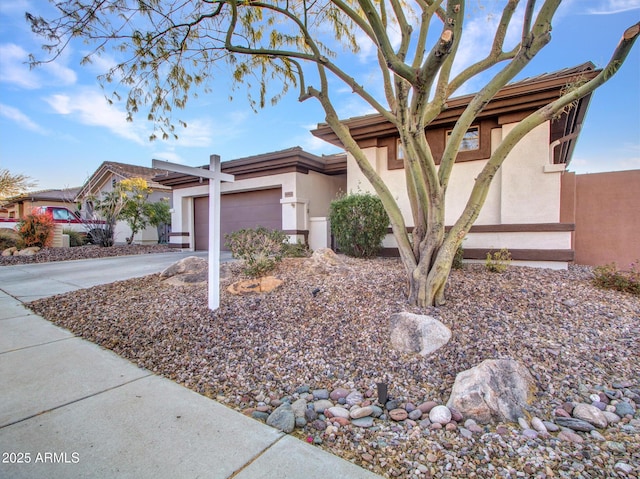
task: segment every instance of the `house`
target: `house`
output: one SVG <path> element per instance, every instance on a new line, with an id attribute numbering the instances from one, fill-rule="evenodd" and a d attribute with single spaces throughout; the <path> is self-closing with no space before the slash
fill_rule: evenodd
<path id="1" fill-rule="evenodd" d="M 151 168 L 116 162 L 104 161 L 79 190 L 75 198 L 80 207 L 83 218 L 89 219 L 94 216 L 94 200 L 102 198 L 103 194 L 111 191 L 119 181 L 132 178 L 142 178 L 146 180 L 148 186 L 154 191 L 149 197 L 149 202 L 155 202 L 164 199 L 171 200 L 171 188 L 156 182 L 153 178 L 164 171 Z M 153 244 L 158 243 L 160 236 L 169 235 L 162 232 L 161 228 L 149 227 L 135 235 L 134 243 Z M 118 221 L 115 230 L 115 243 L 124 243 L 131 234 L 131 230 L 125 221 Z"/>
<path id="2" fill-rule="evenodd" d="M 563 176 L 570 161 L 590 99 L 590 95 L 583 98 L 553 121 L 549 121 L 532 130 L 516 145 L 495 176 L 483 209 L 463 244 L 465 259 L 484 260 L 488 251 L 509 248 L 515 263 L 564 269 L 575 257 L 573 233 L 576 228 L 574 214 L 562 210 Z M 592 78 L 598 73 L 590 62 L 574 67 L 508 84 L 488 104 L 468 131 L 455 163 L 446 195 L 446 225 L 452 225 L 462 212 L 476 177 L 504 137 L 527 115 L 559 97 L 567 86 L 579 80 Z M 403 160 L 399 154 L 397 130 L 379 114 L 345 120 L 347 126 L 373 166 L 397 197 L 408 227 L 413 226 L 406 186 Z M 452 99 L 445 110 L 428 126 L 425 132 L 435 158 L 442 154 L 447 140 L 447 135 L 474 95 L 468 95 Z M 374 190 L 360 170 L 352 156 L 347 154 L 347 192 Z M 333 145 L 343 146 L 327 124 L 321 124 L 311 133 Z M 387 254 L 398 254 L 393 237 L 389 234 L 383 244 Z"/>
<path id="3" fill-rule="evenodd" d="M 3 201 L 2 208 L 7 211 L 1 215 L 5 218 L 19 219 L 31 213 L 34 208 L 41 206 L 56 206 L 65 207 L 73 211 L 77 210 L 76 209 L 75 199 L 80 187 L 75 188 L 57 189 L 53 189 L 30 192 L 21 194 Z"/>
<path id="4" fill-rule="evenodd" d="M 327 217 L 330 202 L 341 192 L 346 191 L 346 156 L 342 154 L 322 157 L 311 154 L 299 147 L 221 162 L 221 172 L 234 175 L 234 183 L 221 183 L 221 248 L 225 249 L 225 235 L 243 228 L 254 228 L 258 226 L 281 230 L 288 234 L 292 242 L 299 241 L 307 243 L 314 249 L 330 245 L 330 235 Z M 153 180 L 173 190 L 172 230 L 169 246 L 192 250 L 206 250 L 208 246 L 209 216 L 208 179 L 185 174 L 165 172 Z"/>

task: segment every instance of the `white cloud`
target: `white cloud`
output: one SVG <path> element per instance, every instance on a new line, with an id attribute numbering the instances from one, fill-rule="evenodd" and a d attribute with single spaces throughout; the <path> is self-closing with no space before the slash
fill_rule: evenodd
<path id="1" fill-rule="evenodd" d="M 606 0 L 600 2 L 598 6 L 588 9 L 586 13 L 597 15 L 615 14 L 629 11 L 637 9 L 640 9 L 640 0 Z"/>
<path id="2" fill-rule="evenodd" d="M 28 116 L 23 113 L 18 109 L 4 104 L 0 104 L 0 115 L 16 123 L 23 128 L 42 134 L 48 134 L 47 130 L 42 127 L 38 124 L 31 120 Z"/>
<path id="3" fill-rule="evenodd" d="M 27 64 L 28 60 L 28 52 L 20 46 L 12 43 L 0 44 L 0 81 L 12 84 L 25 89 L 38 89 L 46 85 L 51 85 L 62 86 L 75 84 L 77 77 L 75 72 L 63 64 L 63 59 L 50 63 L 45 63 L 33 69 Z"/>
<path id="4" fill-rule="evenodd" d="M 83 88 L 76 91 L 71 95 L 67 94 L 55 94 L 44 99 L 53 109 L 58 114 L 72 117 L 72 119 L 86 125 L 102 127 L 121 137 L 142 145 L 146 143 L 146 139 L 149 135 L 148 130 L 139 122 L 126 122 L 126 113 L 113 104 L 109 104 L 102 93 L 88 88 Z"/>

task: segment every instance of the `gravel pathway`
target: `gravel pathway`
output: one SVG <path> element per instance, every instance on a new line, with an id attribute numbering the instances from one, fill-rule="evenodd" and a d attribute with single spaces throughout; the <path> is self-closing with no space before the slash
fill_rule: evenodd
<path id="1" fill-rule="evenodd" d="M 567 271 L 511 267 L 503 274 L 490 273 L 476 265 L 451 273 L 447 304 L 439 309 L 409 307 L 406 302 L 406 280 L 398 259 L 357 260 L 344 257 L 341 267 L 319 268 L 304 259 L 286 259 L 274 274 L 285 283 L 269 294 L 234 296 L 223 290 L 219 311 L 208 312 L 205 285 L 173 286 L 162 282 L 158 275 L 96 287 L 31 303 L 29 307 L 42 316 L 142 366 L 263 421 L 284 404 L 292 403 L 296 410 L 296 429 L 291 433 L 386 477 L 418 478 L 505 477 L 640 478 L 640 392 L 640 299 L 629 294 L 599 290 L 591 284 L 591 268 L 573 266 Z M 480 426 L 459 420 L 443 426 L 429 422 L 428 408 L 447 401 L 456 374 L 490 358 L 514 358 L 524 363 L 538 382 L 538 394 L 528 413 L 532 424 L 546 423 L 550 432 L 523 424 Z M 432 315 L 450 327 L 454 336 L 446 346 L 427 357 L 397 353 L 389 348 L 389 317 L 400 310 Z M 555 420 L 578 403 L 596 404 L 614 415 L 608 425 L 592 433 L 558 428 Z M 239 263 L 224 265 L 223 288 L 241 277 Z M 377 405 L 377 382 L 387 382 L 391 403 Z M 341 419 L 343 406 L 353 413 Z"/>

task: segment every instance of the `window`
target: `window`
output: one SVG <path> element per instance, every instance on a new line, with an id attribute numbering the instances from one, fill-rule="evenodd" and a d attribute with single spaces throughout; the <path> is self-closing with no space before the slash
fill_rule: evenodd
<path id="1" fill-rule="evenodd" d="M 461 152 L 466 151 L 480 150 L 480 137 L 479 126 L 473 126 L 467 130 L 462 140 L 459 151 Z M 447 133 L 447 140 L 448 140 L 453 130 L 449 130 Z"/>
<path id="2" fill-rule="evenodd" d="M 396 159 L 400 161 L 403 161 L 404 159 L 404 154 L 402 144 L 399 138 L 396 142 Z"/>

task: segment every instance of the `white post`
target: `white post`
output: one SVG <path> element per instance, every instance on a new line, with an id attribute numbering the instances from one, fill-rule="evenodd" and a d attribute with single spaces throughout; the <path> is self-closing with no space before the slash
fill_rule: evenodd
<path id="1" fill-rule="evenodd" d="M 209 225 L 208 260 L 209 264 L 208 273 L 208 308 L 213 311 L 218 310 L 220 298 L 219 278 L 220 260 L 220 221 L 221 183 L 219 177 L 221 172 L 220 167 L 220 157 L 217 155 L 210 155 L 210 172 L 214 173 L 214 178 L 209 180 Z"/>
<path id="2" fill-rule="evenodd" d="M 209 170 L 191 167 L 153 159 L 152 164 L 153 168 L 164 169 L 170 171 L 183 173 L 199 177 L 204 177 L 209 179 L 209 209 L 208 276 L 208 308 L 214 311 L 218 309 L 220 294 L 219 280 L 220 258 L 220 200 L 221 190 L 220 185 L 221 181 L 234 182 L 234 176 L 227 174 L 221 173 L 220 158 L 218 155 L 210 155 L 210 161 Z"/>

